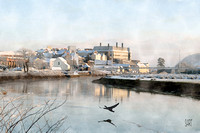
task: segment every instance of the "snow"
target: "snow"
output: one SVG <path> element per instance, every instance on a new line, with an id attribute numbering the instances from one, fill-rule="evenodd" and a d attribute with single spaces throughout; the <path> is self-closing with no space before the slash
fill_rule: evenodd
<path id="1" fill-rule="evenodd" d="M 112 61 L 110 60 L 96 60 L 94 61 L 95 65 L 112 65 Z"/>
<path id="2" fill-rule="evenodd" d="M 200 67 L 200 53 L 196 53 L 198 54 L 193 54 L 186 57 L 179 63 L 181 67 L 192 67 L 197 68 L 195 67 Z M 175 66 L 178 67 L 178 65 Z"/>
<path id="3" fill-rule="evenodd" d="M 160 74 L 162 75 L 156 74 L 148 74 L 146 75 L 128 75 L 112 76 L 107 77 L 105 78 L 115 79 L 119 79 L 134 80 L 138 80 L 136 79 L 149 81 L 151 80 L 162 81 L 179 82 L 198 83 L 200 84 L 200 75 L 195 75 L 179 74 L 167 74 L 164 75 Z"/>
<path id="4" fill-rule="evenodd" d="M 61 71 L 62 70 L 61 67 L 52 67 L 53 72 L 54 70 Z"/>
<path id="5" fill-rule="evenodd" d="M 57 51 L 57 55 L 63 55 L 65 53 L 69 53 L 69 51 L 64 49 Z"/>
<path id="6" fill-rule="evenodd" d="M 52 56 L 52 53 L 44 53 L 42 54 L 46 57 L 44 58 L 52 58 L 53 54 Z"/>
<path id="7" fill-rule="evenodd" d="M 47 70 L 39 70 L 32 68 L 30 68 L 29 73 L 29 74 L 37 76 L 61 76 L 63 75 L 64 77 L 64 73 L 61 71 L 56 71 L 56 70 L 54 71 L 46 69 Z M 3 77 L 6 76 L 4 77 L 9 76 L 24 76 L 27 74 L 22 71 L 3 71 L 5 72 L 0 72 L 0 77 Z"/>
<path id="8" fill-rule="evenodd" d="M 1 53 L 0 51 L 0 55 L 21 55 L 21 53 L 13 51 L 2 51 Z"/>
<path id="9" fill-rule="evenodd" d="M 36 52 L 41 53 L 45 52 L 45 49 L 39 49 L 41 50 L 37 50 Z"/>
<path id="10" fill-rule="evenodd" d="M 130 64 L 113 64 L 113 66 L 126 67 L 126 68 L 130 67 Z"/>
<path id="11" fill-rule="evenodd" d="M 67 61 L 62 57 L 57 57 L 66 65 L 68 65 Z"/>

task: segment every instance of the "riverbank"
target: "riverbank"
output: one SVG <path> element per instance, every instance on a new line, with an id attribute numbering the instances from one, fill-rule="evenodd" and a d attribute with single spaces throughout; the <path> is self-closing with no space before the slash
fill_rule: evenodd
<path id="1" fill-rule="evenodd" d="M 97 76 L 106 76 L 107 74 L 108 73 L 94 72 L 93 73 L 86 71 L 76 71 L 78 72 L 67 71 L 69 72 L 65 71 L 66 72 L 60 71 L 44 70 L 40 70 L 42 71 L 31 71 L 27 73 L 25 73 L 21 71 L 9 71 L 1 72 L 0 75 L 0 81 L 10 81 L 24 79 L 48 79 L 65 78 L 71 78 L 80 77 Z"/>
<path id="2" fill-rule="evenodd" d="M 0 81 L 7 81 L 11 80 L 12 82 L 12 80 L 27 79 L 42 79 L 57 78 L 61 78 L 65 77 L 65 74 L 61 72 L 57 71 L 53 72 L 46 71 L 30 72 L 26 73 L 19 71 L 21 72 L 1 72 L 0 75 Z"/>
<path id="3" fill-rule="evenodd" d="M 93 81 L 94 83 L 98 83 L 106 85 L 111 85 L 115 87 L 120 86 L 120 87 L 124 87 L 138 92 L 146 92 L 162 94 L 168 95 L 183 96 L 188 96 L 196 99 L 200 99 L 200 81 L 188 80 L 174 80 L 168 79 L 170 80 L 162 79 L 144 79 L 132 78 L 128 78 L 117 76 L 107 76 Z"/>

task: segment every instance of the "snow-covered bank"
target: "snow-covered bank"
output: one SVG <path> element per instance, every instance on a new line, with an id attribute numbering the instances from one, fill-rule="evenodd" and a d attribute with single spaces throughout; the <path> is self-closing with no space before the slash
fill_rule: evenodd
<path id="1" fill-rule="evenodd" d="M 93 72 L 87 71 L 54 71 L 46 69 L 47 70 L 31 70 L 27 73 L 25 73 L 22 71 L 6 71 L 0 72 L 0 81 L 10 80 L 25 79 L 37 79 L 44 78 L 42 79 L 55 78 L 59 78 L 68 77 L 72 78 L 72 77 L 89 76 L 101 76 L 110 75 L 111 73 L 107 71 L 91 71 Z"/>
<path id="2" fill-rule="evenodd" d="M 25 73 L 21 71 L 9 71 L 1 72 L 0 75 L 0 81 L 14 80 L 21 79 L 35 79 L 39 78 L 38 79 L 42 78 L 46 79 L 50 78 L 54 78 L 65 77 L 65 74 L 63 72 L 59 71 L 52 71 L 46 70 L 44 71 L 30 71 L 29 73 Z"/>
<path id="3" fill-rule="evenodd" d="M 162 79 L 156 76 L 159 76 L 157 75 L 123 75 L 119 76 L 107 76 L 93 81 L 94 83 L 98 83 L 106 85 L 112 85 L 115 87 L 125 88 L 133 90 L 139 92 L 146 92 L 171 95 L 182 96 L 187 96 L 192 97 L 198 99 L 200 99 L 200 82 L 199 75 L 189 75 L 189 78 L 181 79 L 175 79 L 169 78 L 171 75 L 166 76 L 166 77 L 170 79 Z M 179 76 L 175 75 L 178 77 L 182 77 L 180 76 L 186 77 L 188 76 L 186 75 L 179 75 Z M 193 78 L 195 79 L 191 79 L 191 77 Z"/>
<path id="4" fill-rule="evenodd" d="M 200 75 L 196 75 L 180 74 L 162 74 L 164 75 L 160 74 L 146 74 L 144 75 L 128 75 L 112 76 L 111 76 L 105 78 L 115 79 L 119 79 L 134 80 L 145 80 L 149 81 L 147 80 L 163 81 L 178 82 L 199 83 L 200 85 Z"/>

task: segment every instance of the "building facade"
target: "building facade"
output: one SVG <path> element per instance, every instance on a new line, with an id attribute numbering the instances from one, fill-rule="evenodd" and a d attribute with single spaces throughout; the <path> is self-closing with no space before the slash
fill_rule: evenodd
<path id="1" fill-rule="evenodd" d="M 116 46 L 110 46 L 109 44 L 106 46 L 101 46 L 101 44 L 100 42 L 100 46 L 95 46 L 93 49 L 93 50 L 99 52 L 97 53 L 102 53 L 106 55 L 107 56 L 107 60 L 114 60 L 112 61 L 119 60 L 131 60 L 131 55 L 130 48 L 124 47 L 123 48 L 123 44 L 122 42 L 121 47 L 118 47 L 118 43 L 116 43 Z"/>
<path id="2" fill-rule="evenodd" d="M 52 70 L 64 70 L 65 71 L 66 70 L 70 70 L 70 66 L 64 58 L 60 57 L 56 58 L 54 61 L 53 59 L 53 63 Z"/>

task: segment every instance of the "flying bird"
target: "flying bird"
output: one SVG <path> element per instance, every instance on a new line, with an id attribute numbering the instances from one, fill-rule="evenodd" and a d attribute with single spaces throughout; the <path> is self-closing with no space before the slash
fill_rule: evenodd
<path id="1" fill-rule="evenodd" d="M 120 104 L 118 103 L 114 105 L 109 107 L 105 106 L 104 107 L 103 109 L 106 109 L 112 112 L 115 112 L 112 110 Z"/>
<path id="2" fill-rule="evenodd" d="M 111 119 L 107 119 L 107 120 L 98 121 L 99 123 L 102 122 L 107 122 L 111 124 L 116 127 L 116 126 L 114 123 L 113 124 Z"/>

